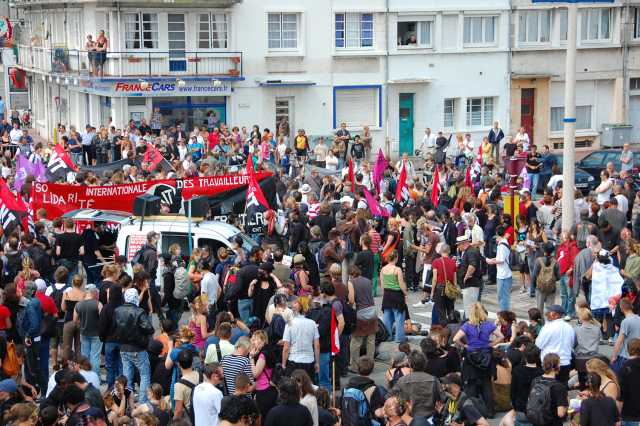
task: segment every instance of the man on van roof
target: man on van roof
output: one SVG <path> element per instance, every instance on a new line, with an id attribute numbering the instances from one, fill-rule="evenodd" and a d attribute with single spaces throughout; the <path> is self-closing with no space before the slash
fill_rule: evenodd
<path id="1" fill-rule="evenodd" d="M 156 231 L 150 231 L 147 235 L 147 242 L 140 248 L 143 250 L 141 258 L 141 263 L 144 269 L 150 276 L 149 285 L 150 296 L 153 310 L 157 315 L 159 321 L 165 318 L 160 306 L 161 299 L 156 287 L 157 272 L 158 264 L 158 258 L 159 254 L 156 248 L 159 235 Z"/>

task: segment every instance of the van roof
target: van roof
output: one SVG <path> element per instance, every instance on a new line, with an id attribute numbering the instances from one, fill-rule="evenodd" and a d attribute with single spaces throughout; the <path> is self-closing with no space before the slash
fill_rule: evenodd
<path id="1" fill-rule="evenodd" d="M 195 232 L 195 228 L 208 229 L 220 234 L 220 236 L 226 240 L 228 240 L 238 234 L 240 230 L 234 226 L 224 222 L 219 221 L 201 220 L 192 220 L 191 226 L 192 228 L 192 233 Z M 188 228 L 188 219 L 177 216 L 174 220 L 169 221 L 163 218 L 161 219 L 155 219 L 155 217 L 145 217 L 143 226 L 151 225 L 152 227 L 168 225 L 173 231 L 177 228 Z M 135 218 L 129 223 L 123 225 L 127 226 L 134 226 L 139 229 L 141 219 Z"/>
<path id="2" fill-rule="evenodd" d="M 122 212 L 112 212 L 93 209 L 77 209 L 63 214 L 62 219 L 69 218 L 76 220 L 98 221 L 113 222 L 123 224 L 130 218 L 130 215 Z"/>

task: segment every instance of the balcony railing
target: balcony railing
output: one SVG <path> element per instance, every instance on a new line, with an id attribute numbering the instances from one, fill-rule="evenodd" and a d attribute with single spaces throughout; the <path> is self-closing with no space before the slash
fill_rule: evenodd
<path id="1" fill-rule="evenodd" d="M 203 3 L 213 7 L 223 7 L 236 4 L 241 4 L 245 0 L 120 0 L 121 2 L 132 3 Z M 10 2 L 18 7 L 23 7 L 38 4 L 50 4 L 73 3 L 94 3 L 101 2 L 104 0 L 13 0 Z"/>
<path id="2" fill-rule="evenodd" d="M 238 77 L 242 76 L 242 52 L 162 52 L 145 50 L 124 52 L 93 52 L 60 48 L 31 48 L 27 46 L 18 46 L 18 66 L 26 70 L 58 73 L 65 75 L 83 77 L 97 77 L 99 73 L 96 64 L 102 64 L 104 74 L 104 78 L 143 77 L 174 77 L 187 76 Z"/>

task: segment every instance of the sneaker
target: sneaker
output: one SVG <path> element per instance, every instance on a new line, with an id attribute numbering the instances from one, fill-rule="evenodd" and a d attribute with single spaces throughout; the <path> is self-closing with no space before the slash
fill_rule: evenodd
<path id="1" fill-rule="evenodd" d="M 419 308 L 423 308 L 429 306 L 429 302 L 421 301 L 413 305 L 414 307 Z"/>
<path id="2" fill-rule="evenodd" d="M 567 315 L 564 317 L 564 321 L 568 321 L 567 322 L 571 320 L 571 316 Z"/>
<path id="3" fill-rule="evenodd" d="M 613 340 L 609 339 L 608 343 L 609 345 L 610 346 L 614 346 L 614 344 Z"/>
<path id="4" fill-rule="evenodd" d="M 602 338 L 600 338 L 599 341 L 599 345 L 603 345 L 604 343 Z"/>
<path id="5" fill-rule="evenodd" d="M 526 293 L 526 289 L 523 285 L 521 288 L 521 292 L 524 293 Z"/>

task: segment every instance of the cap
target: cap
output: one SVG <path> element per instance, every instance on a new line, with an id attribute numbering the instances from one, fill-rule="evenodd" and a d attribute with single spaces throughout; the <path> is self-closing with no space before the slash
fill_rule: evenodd
<path id="1" fill-rule="evenodd" d="M 311 169 L 311 172 L 314 173 L 318 173 L 319 171 L 320 170 L 316 167 L 315 167 Z"/>
<path id="2" fill-rule="evenodd" d="M 323 136 L 321 136 L 317 139 L 320 140 L 324 140 Z"/>
<path id="3" fill-rule="evenodd" d="M 328 238 L 331 239 L 329 240 L 334 239 L 340 236 L 340 232 L 335 228 L 330 231 L 329 230 Z"/>
<path id="4" fill-rule="evenodd" d="M 555 250 L 555 246 L 553 242 L 549 241 L 542 245 L 542 248 L 545 253 L 550 254 Z"/>
<path id="5" fill-rule="evenodd" d="M 589 210 L 587 209 L 581 209 L 580 212 L 580 218 L 583 219 L 588 219 L 589 217 Z"/>
<path id="6" fill-rule="evenodd" d="M 317 225 L 316 225 L 311 228 L 311 234 L 314 235 L 321 235 L 322 233 L 321 228 Z"/>
<path id="7" fill-rule="evenodd" d="M 462 243 L 469 242 L 471 241 L 470 236 L 465 234 L 465 235 L 460 236 L 456 238 L 457 243 Z"/>
<path id="8" fill-rule="evenodd" d="M 46 282 L 42 279 L 40 278 L 35 280 L 36 288 L 37 286 L 37 291 L 40 292 L 45 291 L 47 287 Z"/>
<path id="9" fill-rule="evenodd" d="M 116 256 L 115 263 L 126 263 L 128 262 L 127 257 L 123 255 Z"/>
<path id="10" fill-rule="evenodd" d="M 453 208 L 449 210 L 449 212 L 455 214 L 459 215 L 460 213 L 460 209 L 458 208 Z"/>
<path id="11" fill-rule="evenodd" d="M 305 259 L 303 255 L 301 254 L 296 254 L 293 259 L 293 264 L 297 264 L 304 263 Z"/>
<path id="12" fill-rule="evenodd" d="M 159 236 L 160 234 L 154 231 L 150 231 L 147 235 L 147 240 L 150 241 L 155 237 Z"/>
<path id="13" fill-rule="evenodd" d="M 461 317 L 461 315 L 459 311 L 457 310 L 453 310 L 449 312 L 448 316 L 449 320 L 454 320 L 452 319 L 456 318 L 459 320 Z"/>
<path id="14" fill-rule="evenodd" d="M 560 315 L 560 316 L 564 316 L 565 315 L 565 311 L 563 307 L 559 305 L 552 305 L 546 307 L 547 311 L 554 312 Z"/>
<path id="15" fill-rule="evenodd" d="M 298 129 L 298 132 L 303 132 L 303 129 Z"/>
<path id="16" fill-rule="evenodd" d="M 0 382 L 0 392 L 7 392 L 11 394 L 15 393 L 19 390 L 18 389 L 17 385 L 14 380 L 10 379 L 6 379 Z"/>
<path id="17" fill-rule="evenodd" d="M 23 296 L 19 299 L 19 306 L 26 307 L 29 303 L 29 299 Z"/>
<path id="18" fill-rule="evenodd" d="M 86 128 L 92 128 L 92 127 L 89 123 L 88 125 L 87 123 Z"/>
<path id="19" fill-rule="evenodd" d="M 90 408 L 86 410 L 82 413 L 82 417 L 86 419 L 87 418 L 95 418 L 106 419 L 106 416 L 104 412 L 99 408 L 95 407 L 90 407 Z"/>
<path id="20" fill-rule="evenodd" d="M 393 357 L 393 364 L 397 366 L 399 364 L 405 363 L 407 360 L 407 354 L 404 352 L 400 351 L 396 353 L 395 353 Z"/>
<path id="21" fill-rule="evenodd" d="M 309 184 L 304 184 L 301 189 L 301 193 L 304 194 L 306 194 L 310 192 L 311 190 L 311 188 Z"/>
<path id="22" fill-rule="evenodd" d="M 461 377 L 456 373 L 450 373 L 440 379 L 443 383 L 448 384 L 456 385 L 462 388 L 463 387 L 463 383 Z"/>
<path id="23" fill-rule="evenodd" d="M 163 260 L 167 261 L 171 260 L 172 257 L 170 253 L 167 253 L 165 252 L 161 254 L 161 256 L 163 259 Z"/>
<path id="24" fill-rule="evenodd" d="M 408 203 L 408 204 L 413 205 L 415 205 L 415 200 L 413 198 L 409 198 Z"/>
<path id="25" fill-rule="evenodd" d="M 160 356 L 163 350 L 163 343 L 158 340 L 154 339 L 150 339 L 149 342 L 148 346 L 147 351 L 150 355 Z"/>
<path id="26" fill-rule="evenodd" d="M 96 288 L 95 284 L 87 284 L 85 287 L 85 292 L 89 293 L 96 292 L 98 291 L 97 286 Z"/>

